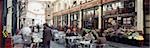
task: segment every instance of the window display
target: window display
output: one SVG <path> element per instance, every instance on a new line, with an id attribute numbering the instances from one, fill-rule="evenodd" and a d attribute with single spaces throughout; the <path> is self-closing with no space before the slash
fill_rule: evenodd
<path id="1" fill-rule="evenodd" d="M 103 21 L 102 21 L 104 26 L 101 28 L 104 28 L 104 32 L 107 33 L 107 40 L 111 41 L 124 43 L 128 42 L 130 44 L 138 44 L 139 42 L 144 40 L 143 34 L 141 33 L 142 31 L 140 32 L 136 30 L 136 25 L 137 27 L 136 22 L 136 15 L 129 15 L 132 14 L 134 11 L 135 13 L 134 2 L 136 1 L 132 1 L 128 0 L 129 1 L 123 1 L 110 3 L 108 4 L 104 4 L 102 10 L 103 8 Z M 113 13 L 113 12 L 117 12 L 118 13 Z M 124 15 L 125 14 L 127 15 Z"/>

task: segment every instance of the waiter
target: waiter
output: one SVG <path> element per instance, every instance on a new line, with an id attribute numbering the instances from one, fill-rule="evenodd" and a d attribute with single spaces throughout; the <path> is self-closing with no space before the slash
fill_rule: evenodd
<path id="1" fill-rule="evenodd" d="M 52 39 L 52 35 L 51 30 L 46 22 L 43 26 L 44 26 L 43 35 L 44 48 L 50 48 L 50 40 Z"/>

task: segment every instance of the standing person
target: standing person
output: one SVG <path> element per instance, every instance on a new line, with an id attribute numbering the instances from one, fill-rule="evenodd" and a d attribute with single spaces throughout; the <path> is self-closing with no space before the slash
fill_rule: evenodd
<path id="1" fill-rule="evenodd" d="M 40 32 L 40 27 L 37 23 L 36 29 L 37 27 L 38 32 Z"/>
<path id="2" fill-rule="evenodd" d="M 27 27 L 23 27 L 18 34 L 21 34 L 23 39 L 24 44 L 24 48 L 29 47 L 32 42 L 31 38 L 32 32 L 29 26 L 25 26 Z"/>
<path id="3" fill-rule="evenodd" d="M 52 39 L 52 35 L 51 30 L 46 22 L 43 26 L 44 26 L 43 35 L 44 48 L 50 48 L 50 40 Z"/>
<path id="4" fill-rule="evenodd" d="M 95 48 L 104 48 L 105 45 L 107 41 L 105 36 L 105 32 L 104 34 L 103 29 L 101 29 L 101 30 L 96 33 L 98 33 L 97 42 L 95 43 L 100 44 Z"/>

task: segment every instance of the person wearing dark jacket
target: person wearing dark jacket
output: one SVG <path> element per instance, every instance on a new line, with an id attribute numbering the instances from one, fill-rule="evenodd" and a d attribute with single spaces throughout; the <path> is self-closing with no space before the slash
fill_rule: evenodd
<path id="1" fill-rule="evenodd" d="M 105 36 L 105 32 L 104 34 L 103 29 L 101 29 L 101 30 L 97 32 L 98 36 L 97 38 L 97 42 L 95 43 L 100 44 L 95 48 L 104 48 L 105 45 L 107 41 Z"/>
<path id="2" fill-rule="evenodd" d="M 50 42 L 52 38 L 52 35 L 51 30 L 46 22 L 43 26 L 44 26 L 43 34 L 43 38 L 44 48 L 50 48 Z"/>

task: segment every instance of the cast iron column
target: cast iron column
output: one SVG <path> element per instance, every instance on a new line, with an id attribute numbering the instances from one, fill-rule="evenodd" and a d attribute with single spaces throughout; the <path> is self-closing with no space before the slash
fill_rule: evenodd
<path id="1" fill-rule="evenodd" d="M 12 0 L 12 13 L 13 11 L 12 16 L 12 35 L 16 34 L 17 24 L 17 0 Z"/>

